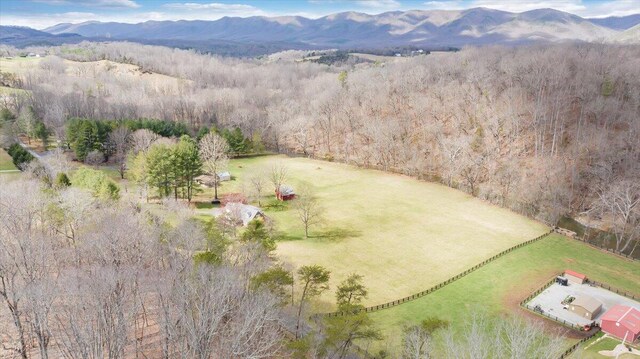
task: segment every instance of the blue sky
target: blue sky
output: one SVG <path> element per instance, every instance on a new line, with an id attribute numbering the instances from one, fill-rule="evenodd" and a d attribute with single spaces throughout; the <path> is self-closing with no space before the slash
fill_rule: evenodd
<path id="1" fill-rule="evenodd" d="M 585 17 L 622 16 L 640 12 L 640 0 L 542 0 L 538 1 L 518 0 L 207 0 L 41 0 L 0 0 L 0 24 L 27 26 L 40 29 L 59 23 L 66 22 L 77 23 L 87 21 L 113 21 L 135 23 L 151 20 L 213 20 L 226 16 L 271 16 L 298 15 L 315 18 L 342 11 L 356 11 L 374 14 L 388 11 L 417 9 L 424 10 L 457 10 L 478 7 L 484 7 L 515 12 L 520 12 L 540 8 L 552 8 L 573 13 Z"/>

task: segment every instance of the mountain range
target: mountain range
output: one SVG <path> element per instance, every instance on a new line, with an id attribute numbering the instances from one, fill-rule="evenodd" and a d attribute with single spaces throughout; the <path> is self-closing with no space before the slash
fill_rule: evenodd
<path id="1" fill-rule="evenodd" d="M 110 22 L 87 22 L 76 24 L 63 23 L 44 29 L 33 36 L 37 39 L 49 38 L 53 42 L 78 41 L 77 35 L 91 39 L 130 40 L 148 43 L 153 42 L 203 44 L 213 42 L 224 42 L 228 44 L 258 44 L 275 43 L 292 48 L 378 48 L 396 46 L 458 47 L 466 45 L 499 44 L 518 44 L 543 41 L 547 42 L 568 41 L 614 41 L 618 38 L 623 38 L 628 42 L 640 42 L 636 30 L 627 37 L 622 33 L 640 23 L 640 14 L 623 17 L 612 17 L 597 19 L 587 19 L 568 13 L 551 9 L 540 9 L 519 13 L 515 13 L 484 8 L 474 8 L 460 11 L 441 10 L 425 11 L 420 10 L 387 12 L 375 15 L 355 12 L 344 12 L 313 19 L 297 16 L 265 17 L 226 17 L 213 21 L 150 21 L 134 24 Z M 30 37 L 26 33 L 16 37 L 0 35 L 0 42 L 11 44 L 19 37 L 21 44 Z M 4 26 L 0 32 L 10 32 Z"/>

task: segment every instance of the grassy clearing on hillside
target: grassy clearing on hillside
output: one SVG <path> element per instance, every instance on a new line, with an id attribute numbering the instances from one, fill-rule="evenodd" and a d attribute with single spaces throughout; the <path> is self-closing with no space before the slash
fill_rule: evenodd
<path id="1" fill-rule="evenodd" d="M 0 95 L 4 95 L 21 94 L 27 94 L 27 91 L 25 90 L 13 88 L 12 87 L 0 86 Z"/>
<path id="2" fill-rule="evenodd" d="M 4 149 L 0 148 L 0 171 L 3 170 L 13 170 L 17 169 L 13 163 L 11 157 Z"/>
<path id="3" fill-rule="evenodd" d="M 325 301 L 319 310 L 332 309 L 335 286 L 353 272 L 363 274 L 365 283 L 369 289 L 369 297 L 365 304 L 382 303 L 421 291 L 458 273 L 509 247 L 544 233 L 547 229 L 544 225 L 479 200 L 464 193 L 438 184 L 423 182 L 404 176 L 377 171 L 360 169 L 346 165 L 300 158 L 289 158 L 281 155 L 232 160 L 229 169 L 236 180 L 223 183 L 219 193 L 239 192 L 250 175 L 262 169 L 266 171 L 275 163 L 281 162 L 289 168 L 288 183 L 297 188 L 304 184 L 313 185 L 326 210 L 326 223 L 320 228 L 312 228 L 309 240 L 303 240 L 303 229 L 292 207 L 282 211 L 267 210 L 267 214 L 275 220 L 279 229 L 287 235 L 288 240 L 279 242 L 277 252 L 279 258 L 297 267 L 307 264 L 321 264 L 331 271 L 331 289 L 321 298 Z M 197 199 L 210 202 L 212 190 L 208 190 Z M 274 193 L 270 184 L 265 192 Z"/>
<path id="4" fill-rule="evenodd" d="M 189 81 L 170 76 L 160 74 L 156 73 L 142 72 L 139 66 L 135 65 L 115 62 L 106 60 L 83 62 L 64 60 L 66 67 L 65 71 L 66 75 L 72 78 L 87 78 L 95 81 L 97 74 L 116 78 L 121 81 L 129 83 L 136 83 L 141 82 L 154 88 L 159 87 L 165 87 L 176 90 Z M 0 56 L 0 71 L 15 74 L 19 76 L 25 75 L 26 73 L 39 67 L 41 61 L 46 58 L 15 57 L 10 60 Z M 0 87 L 0 95 L 3 91 Z"/>
<path id="5" fill-rule="evenodd" d="M 591 278 L 640 295 L 640 262 L 634 262 L 611 255 L 574 240 L 554 234 L 540 241 L 517 250 L 497 260 L 461 279 L 427 296 L 399 306 L 369 314 L 383 331 L 390 345 L 390 350 L 396 350 L 400 344 L 403 327 L 408 324 L 416 324 L 428 317 L 433 316 L 449 321 L 455 328 L 459 328 L 470 313 L 480 308 L 492 314 L 520 312 L 550 324 L 550 321 L 530 315 L 519 308 L 519 302 L 555 275 L 566 269 L 572 269 L 584 273 Z"/>
<path id="6" fill-rule="evenodd" d="M 19 75 L 21 75 L 34 68 L 38 65 L 42 58 L 30 57 L 15 57 L 8 59 L 4 57 L 0 57 L 0 71 L 5 72 L 13 73 Z"/>

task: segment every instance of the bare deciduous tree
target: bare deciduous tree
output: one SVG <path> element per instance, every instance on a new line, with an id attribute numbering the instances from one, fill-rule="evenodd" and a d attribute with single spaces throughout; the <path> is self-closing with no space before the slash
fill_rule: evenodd
<path id="1" fill-rule="evenodd" d="M 491 320 L 483 313 L 477 313 L 466 323 L 462 334 L 450 329 L 445 333 L 445 348 L 446 357 L 465 358 L 521 358 L 530 357 L 551 359 L 556 358 L 564 351 L 563 338 L 559 333 L 549 335 L 539 323 L 530 322 L 519 317 Z"/>
<path id="2" fill-rule="evenodd" d="M 616 239 L 615 248 L 616 252 L 625 252 L 633 245 L 633 251 L 637 247 L 640 236 L 640 184 L 636 181 L 622 181 L 612 184 L 606 189 L 601 190 L 598 194 L 600 199 L 598 205 L 601 214 L 609 224 L 611 230 L 614 234 Z"/>
<path id="3" fill-rule="evenodd" d="M 151 146 L 159 137 L 158 135 L 147 129 L 141 129 L 133 132 L 130 136 L 131 149 L 134 154 L 148 150 Z"/>
<path id="4" fill-rule="evenodd" d="M 249 179 L 250 188 L 250 192 L 257 201 L 259 206 L 261 206 L 261 200 L 264 195 L 264 191 L 266 183 L 265 174 L 260 172 L 252 175 Z"/>
<path id="5" fill-rule="evenodd" d="M 303 225 L 304 229 L 305 238 L 308 238 L 309 234 L 309 228 L 321 223 L 323 219 L 324 209 L 321 205 L 320 202 L 313 192 L 309 187 L 304 187 L 296 194 L 296 198 L 293 202 L 293 205 L 299 218 Z"/>
<path id="6" fill-rule="evenodd" d="M 288 168 L 284 164 L 279 162 L 274 164 L 271 168 L 269 175 L 269 178 L 274 187 L 274 191 L 278 191 L 280 187 L 284 184 L 288 176 Z"/>
<path id="7" fill-rule="evenodd" d="M 433 345 L 433 339 L 431 335 L 418 326 L 411 326 L 405 333 L 403 340 L 403 358 L 408 359 L 428 359 L 432 357 Z"/>
<path id="8" fill-rule="evenodd" d="M 218 174 L 227 167 L 229 158 L 228 157 L 229 147 L 227 141 L 219 135 L 215 133 L 209 133 L 201 139 L 199 144 L 200 150 L 200 155 L 203 162 L 203 166 L 204 172 L 210 174 L 214 179 L 214 201 L 218 203 L 218 191 L 219 179 Z"/>
<path id="9" fill-rule="evenodd" d="M 114 161 L 118 166 L 118 170 L 122 179 L 124 179 L 124 175 L 127 167 L 127 155 L 131 145 L 131 131 L 125 126 L 120 126 L 109 133 L 108 144 L 111 155 Z"/>

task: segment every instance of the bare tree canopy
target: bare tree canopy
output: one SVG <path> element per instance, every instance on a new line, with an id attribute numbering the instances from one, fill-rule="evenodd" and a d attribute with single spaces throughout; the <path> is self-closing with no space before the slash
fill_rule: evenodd
<path id="1" fill-rule="evenodd" d="M 39 117 L 61 138 L 64 117 L 103 119 L 157 118 L 189 125 L 194 130 L 213 125 L 221 130 L 238 128 L 246 138 L 256 138 L 270 149 L 384 169 L 439 181 L 553 225 L 564 214 L 585 212 L 597 197 L 600 184 L 613 183 L 608 178 L 630 179 L 638 177 L 639 136 L 640 73 L 636 62 L 613 60 L 640 58 L 638 47 L 598 44 L 564 44 L 541 46 L 467 48 L 455 53 L 421 56 L 379 66 L 346 64 L 329 67 L 308 62 L 239 60 L 219 58 L 187 51 L 123 43 L 86 43 L 73 46 L 79 51 L 56 47 L 47 50 L 65 59 L 66 71 L 54 71 L 50 63 L 60 62 L 54 57 L 25 75 L 21 85 L 33 95 L 8 101 L 7 105 L 17 115 L 20 132 L 31 133 Z M 133 73 L 141 69 L 164 75 L 162 87 L 138 77 L 111 75 L 124 69 Z M 140 138 L 137 130 L 132 137 L 133 152 L 147 149 L 153 138 Z M 84 96 L 97 78 L 104 86 Z M 82 62 L 104 59 L 104 66 Z"/>
<path id="2" fill-rule="evenodd" d="M 229 147 L 226 140 L 216 133 L 210 132 L 201 139 L 199 144 L 200 154 L 203 164 L 203 171 L 214 178 L 215 200 L 218 200 L 218 191 L 219 179 L 218 174 L 228 166 L 228 159 Z"/>
<path id="3" fill-rule="evenodd" d="M 282 298 L 265 288 L 250 286 L 250 279 L 267 269 L 270 263 L 265 253 L 250 243 L 238 243 L 230 247 L 217 247 L 219 261 L 214 264 L 193 261 L 193 254 L 215 249 L 207 244 L 207 236 L 219 236 L 192 219 L 194 212 L 174 201 L 165 201 L 166 212 L 149 213 L 129 204 L 110 202 L 108 206 L 75 188 L 64 188 L 57 192 L 43 192 L 36 181 L 0 182 L 0 305 L 2 350 L 8 350 L 22 358 L 96 357 L 231 358 L 273 358 L 283 350 L 285 330 Z M 166 213 L 166 219 L 156 213 Z"/>

